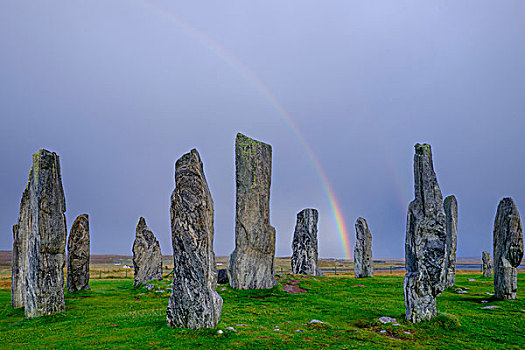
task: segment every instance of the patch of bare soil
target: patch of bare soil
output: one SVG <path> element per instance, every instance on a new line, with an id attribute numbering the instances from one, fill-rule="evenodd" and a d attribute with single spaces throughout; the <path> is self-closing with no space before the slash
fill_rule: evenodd
<path id="1" fill-rule="evenodd" d="M 304 293 L 308 292 L 308 290 L 300 288 L 298 285 L 294 284 L 287 284 L 283 285 L 283 291 L 293 294 Z"/>

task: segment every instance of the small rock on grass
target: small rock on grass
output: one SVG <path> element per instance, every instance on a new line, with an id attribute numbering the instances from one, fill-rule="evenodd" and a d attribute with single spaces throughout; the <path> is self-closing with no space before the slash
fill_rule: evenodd
<path id="1" fill-rule="evenodd" d="M 387 317 L 389 316 L 384 316 L 379 318 L 379 321 L 384 324 L 391 323 L 397 323 L 397 320 L 395 318 Z"/>
<path id="2" fill-rule="evenodd" d="M 233 327 L 226 327 L 226 330 L 231 330 L 229 331 L 237 332 L 237 330 Z"/>
<path id="3" fill-rule="evenodd" d="M 223 331 L 222 330 L 218 330 L 217 333 L 219 334 L 223 334 Z"/>
<path id="4" fill-rule="evenodd" d="M 500 307 L 496 306 L 492 305 L 494 306 L 487 306 L 480 308 L 483 309 L 495 309 Z"/>
<path id="5" fill-rule="evenodd" d="M 468 279 L 469 282 L 471 282 L 475 281 L 475 279 Z"/>
<path id="6" fill-rule="evenodd" d="M 488 303 L 488 301 L 486 300 L 481 300 L 481 303 Z"/>
<path id="7" fill-rule="evenodd" d="M 322 324 L 325 322 L 316 319 L 312 319 L 309 323 L 311 324 L 315 323 L 319 323 Z"/>
<path id="8" fill-rule="evenodd" d="M 386 330 L 380 330 L 380 333 L 386 333 Z"/>

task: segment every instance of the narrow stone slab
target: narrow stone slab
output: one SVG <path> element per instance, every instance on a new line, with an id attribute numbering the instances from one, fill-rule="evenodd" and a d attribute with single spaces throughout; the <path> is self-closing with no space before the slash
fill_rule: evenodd
<path id="1" fill-rule="evenodd" d="M 11 301 L 12 308 L 19 308 L 24 306 L 25 284 L 25 277 L 27 269 L 28 245 L 28 240 L 29 232 L 31 229 L 31 213 L 29 200 L 30 194 L 30 188 L 29 183 L 33 174 L 30 173 L 30 178 L 22 196 L 20 207 L 18 223 L 13 226 L 13 238 L 12 261 Z"/>
<path id="2" fill-rule="evenodd" d="M 275 230 L 270 224 L 270 189 L 271 181 L 272 149 L 270 145 L 257 141 L 239 133 L 236 138 L 235 152 L 236 158 L 236 215 L 235 238 L 235 249 L 230 257 L 228 265 L 231 287 L 238 289 L 264 289 L 273 287 L 277 283 L 274 276 L 275 234 Z"/>
<path id="3" fill-rule="evenodd" d="M 491 277 L 491 273 L 493 266 L 493 262 L 490 253 L 486 251 L 483 251 L 482 254 L 482 260 L 483 276 L 486 277 L 490 278 Z"/>
<path id="4" fill-rule="evenodd" d="M 136 227 L 136 236 L 133 247 L 134 280 L 134 286 L 147 283 L 152 280 L 162 280 L 162 258 L 160 246 L 152 231 L 148 227 L 144 218 L 140 217 Z"/>
<path id="5" fill-rule="evenodd" d="M 493 237 L 494 259 L 494 278 L 495 298 L 500 300 L 507 299 L 516 299 L 517 285 L 517 268 L 521 262 L 524 253 L 523 238 L 523 232 L 521 220 L 518 210 L 516 206 L 511 198 L 503 198 L 499 203 L 494 225 Z"/>
<path id="6" fill-rule="evenodd" d="M 68 240 L 67 273 L 67 284 L 68 292 L 73 292 L 86 289 L 90 289 L 89 282 L 89 270 L 90 248 L 89 219 L 88 214 L 82 214 L 76 218 L 71 228 Z"/>
<path id="7" fill-rule="evenodd" d="M 406 274 L 404 278 L 404 289 L 406 309 L 406 319 L 412 322 L 418 322 L 432 318 L 437 315 L 436 298 L 445 288 L 446 276 L 446 254 L 447 242 L 446 219 L 441 191 L 437 182 L 437 178 L 433 168 L 432 155 L 430 145 L 425 145 L 416 144 L 414 157 L 415 199 L 409 204 L 405 248 Z"/>
<path id="8" fill-rule="evenodd" d="M 220 320 L 222 309 L 223 300 L 216 291 L 217 283 L 217 271 L 213 249 L 214 229 L 214 213 L 212 197 L 205 176 L 202 162 L 199 153 L 194 149 L 184 155 L 176 162 L 175 177 L 175 188 L 171 197 L 171 221 L 174 264 L 173 289 L 167 306 L 167 323 L 170 327 L 195 329 L 204 328 L 214 328 Z"/>
<path id="9" fill-rule="evenodd" d="M 64 277 L 63 270 L 65 263 L 65 250 L 67 231 L 65 214 L 66 204 L 62 184 L 59 157 L 56 153 L 41 149 L 33 155 L 33 164 L 24 196 L 27 191 L 27 202 L 23 200 L 23 204 L 28 208 L 21 208 L 21 212 L 26 213 L 30 224 L 28 232 L 23 219 L 18 229 L 18 237 L 21 241 L 22 253 L 25 248 L 23 242 L 27 234 L 27 256 L 22 272 L 25 276 L 24 291 L 24 305 L 26 318 L 33 318 L 65 311 L 64 290 Z M 18 261 L 25 260 L 18 255 Z"/>
<path id="10" fill-rule="evenodd" d="M 358 278 L 373 277 L 373 267 L 372 248 L 371 250 L 372 242 L 372 236 L 367 223 L 364 218 L 358 217 L 355 224 L 356 236 L 356 245 L 354 249 L 354 269 L 355 277 Z"/>
<path id="11" fill-rule="evenodd" d="M 456 197 L 452 195 L 445 198 L 444 204 L 444 208 L 446 216 L 446 227 L 447 237 L 446 246 L 447 250 L 446 263 L 446 288 L 453 286 L 455 282 L 456 261 L 457 239 L 458 211 L 458 207 Z"/>
<path id="12" fill-rule="evenodd" d="M 297 214 L 297 218 L 292 245 L 292 252 L 291 263 L 293 274 L 299 274 L 320 276 L 324 275 L 318 266 L 318 243 L 317 236 L 318 212 L 316 209 L 306 208 Z"/>

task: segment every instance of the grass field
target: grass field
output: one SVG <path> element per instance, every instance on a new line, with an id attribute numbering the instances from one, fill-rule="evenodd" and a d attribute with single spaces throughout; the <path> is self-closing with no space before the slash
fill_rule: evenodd
<path id="1" fill-rule="evenodd" d="M 281 275 L 278 286 L 270 290 L 240 291 L 219 285 L 218 290 L 224 300 L 222 319 L 217 328 L 194 331 L 168 328 L 165 321 L 170 282 L 166 280 L 156 282 L 156 289 L 148 292 L 144 287 L 133 288 L 131 278 L 111 278 L 93 279 L 90 284 L 93 290 L 66 295 L 67 312 L 26 321 L 22 309 L 13 310 L 10 306 L 10 291 L 5 282 L 0 287 L 0 329 L 2 349 L 39 348 L 70 349 L 92 348 L 119 349 L 137 348 L 144 349 L 259 349 L 263 348 L 284 349 L 316 349 L 329 347 L 338 349 L 365 348 L 380 348 L 525 349 L 525 301 L 523 297 L 510 301 L 493 301 L 487 293 L 493 293 L 493 280 L 482 277 L 479 273 L 458 273 L 456 286 L 445 291 L 438 299 L 439 316 L 433 320 L 415 325 L 403 321 L 404 305 L 402 276 L 394 274 L 359 280 L 348 276 L 314 278 L 302 276 Z M 293 295 L 283 291 L 283 285 L 297 285 L 308 292 Z M 377 319 L 382 316 L 389 316 L 398 319 L 399 326 L 381 324 Z M 525 274 L 519 274 L 519 286 L 525 288 Z M 468 294 L 456 294 L 455 288 L 463 288 Z M 309 323 L 314 318 L 325 323 Z M 491 310 L 481 308 L 486 306 L 498 306 Z M 227 330 L 226 327 L 234 327 L 235 331 Z"/>

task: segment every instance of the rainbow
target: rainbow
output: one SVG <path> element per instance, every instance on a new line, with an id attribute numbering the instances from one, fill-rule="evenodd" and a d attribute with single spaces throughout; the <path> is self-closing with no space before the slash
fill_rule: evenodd
<path id="1" fill-rule="evenodd" d="M 289 126 L 298 142 L 303 146 L 315 169 L 323 189 L 329 201 L 333 216 L 342 246 L 345 259 L 351 259 L 352 255 L 351 244 L 347 229 L 340 205 L 324 171 L 318 159 L 289 113 L 284 109 L 275 96 L 261 80 L 250 70 L 235 57 L 211 38 L 185 21 L 174 13 L 169 12 L 150 2 L 145 1 L 139 1 L 151 11 L 161 16 L 170 21 L 172 21 L 188 35 L 201 43 L 227 64 L 242 75 L 244 79 L 256 88 L 260 93 L 271 105 L 284 122 Z"/>

